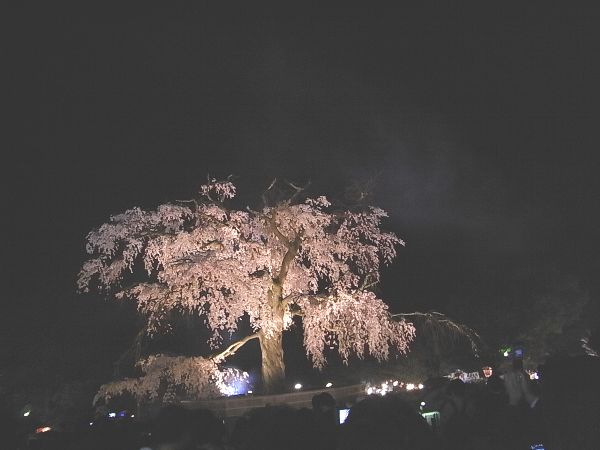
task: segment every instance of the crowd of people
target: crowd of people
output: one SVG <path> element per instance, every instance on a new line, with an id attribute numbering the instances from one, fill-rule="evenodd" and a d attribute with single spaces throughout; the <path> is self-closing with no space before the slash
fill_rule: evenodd
<path id="1" fill-rule="evenodd" d="M 462 450 L 478 449 L 593 450 L 600 448 L 600 399 L 597 388 L 600 372 L 600 358 L 580 357 L 549 363 L 539 369 L 540 379 L 533 382 L 523 369 L 521 360 L 516 359 L 511 369 L 500 375 L 493 374 L 483 383 L 465 383 L 460 380 L 431 380 L 417 398 L 393 394 L 368 396 L 352 406 L 345 422 L 340 425 L 338 411 L 340 407 L 331 395 L 324 393 L 313 396 L 312 408 L 296 409 L 286 406 L 271 406 L 253 409 L 235 421 L 226 423 L 207 410 L 189 410 L 179 406 L 166 406 L 152 422 L 144 425 L 133 422 L 113 422 L 98 426 L 84 434 L 70 436 L 70 440 L 30 443 L 25 448 L 139 450 L 269 450 L 274 449 L 309 450 L 426 450 L 433 449 Z M 439 420 L 428 423 L 423 416 L 424 411 L 437 411 Z"/>

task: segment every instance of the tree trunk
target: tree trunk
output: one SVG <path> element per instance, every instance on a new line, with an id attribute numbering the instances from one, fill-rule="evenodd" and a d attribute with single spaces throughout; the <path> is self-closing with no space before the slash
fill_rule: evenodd
<path id="1" fill-rule="evenodd" d="M 261 331 L 259 338 L 262 357 L 262 376 L 263 392 L 269 394 L 285 391 L 285 366 L 283 356 L 282 335 L 282 331 L 278 331 L 266 337 Z"/>

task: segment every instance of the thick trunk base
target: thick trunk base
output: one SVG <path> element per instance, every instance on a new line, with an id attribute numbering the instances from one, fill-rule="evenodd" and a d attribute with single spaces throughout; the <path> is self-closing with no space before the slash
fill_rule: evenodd
<path id="1" fill-rule="evenodd" d="M 262 357 L 262 382 L 263 392 L 267 394 L 283 392 L 285 389 L 285 366 L 283 358 L 282 333 L 281 332 L 268 336 L 262 335 L 259 337 Z"/>

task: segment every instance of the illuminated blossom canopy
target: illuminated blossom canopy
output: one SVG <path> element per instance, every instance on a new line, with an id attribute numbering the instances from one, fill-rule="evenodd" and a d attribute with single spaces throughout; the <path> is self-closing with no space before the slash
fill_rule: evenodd
<path id="1" fill-rule="evenodd" d="M 207 359 L 206 363 L 196 362 L 195 370 L 216 381 L 217 365 L 251 339 L 259 339 L 262 353 L 262 374 L 265 392 L 281 389 L 284 375 L 282 333 L 294 323 L 293 317 L 299 317 L 303 327 L 306 353 L 316 368 L 325 365 L 324 347 L 335 346 L 346 363 L 351 354 L 362 358 L 367 353 L 380 360 L 387 359 L 391 349 L 404 354 L 415 334 L 411 323 L 391 320 L 387 305 L 368 289 L 379 281 L 381 265 L 390 263 L 396 254 L 396 246 L 405 244 L 395 234 L 380 230 L 380 223 L 387 215 L 382 209 L 371 207 L 357 211 L 335 211 L 325 196 L 300 200 L 301 189 L 285 200 L 270 204 L 266 201 L 258 211 L 229 209 L 226 205 L 236 194 L 236 187 L 229 181 L 213 180 L 201 187 L 198 200 L 160 205 L 154 212 L 133 208 L 115 216 L 87 235 L 87 251 L 90 255 L 79 273 L 78 288 L 83 293 L 92 288 L 115 293 L 117 298 L 129 298 L 136 301 L 138 310 L 146 319 L 149 333 L 161 332 L 169 327 L 167 317 L 172 310 L 203 316 L 212 334 L 210 344 L 217 350 L 223 343 L 223 338 L 237 331 L 242 319 L 249 321 L 253 333 Z M 126 288 L 125 283 L 144 278 Z M 157 373 L 165 374 L 168 370 L 163 367 Z"/>

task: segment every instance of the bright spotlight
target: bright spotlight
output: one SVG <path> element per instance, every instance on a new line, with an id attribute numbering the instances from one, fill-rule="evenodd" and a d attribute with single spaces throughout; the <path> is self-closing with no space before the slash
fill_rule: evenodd
<path id="1" fill-rule="evenodd" d="M 302 388 L 302 384 L 298 383 L 297 382 L 294 386 L 294 389 L 299 390 Z"/>
<path id="2" fill-rule="evenodd" d="M 25 417 L 28 417 L 30 415 L 31 411 L 27 411 L 23 413 L 24 418 Z"/>
<path id="3" fill-rule="evenodd" d="M 326 383 L 325 387 L 328 388 L 332 387 L 334 385 L 330 382 L 329 382 L 327 383 Z"/>

